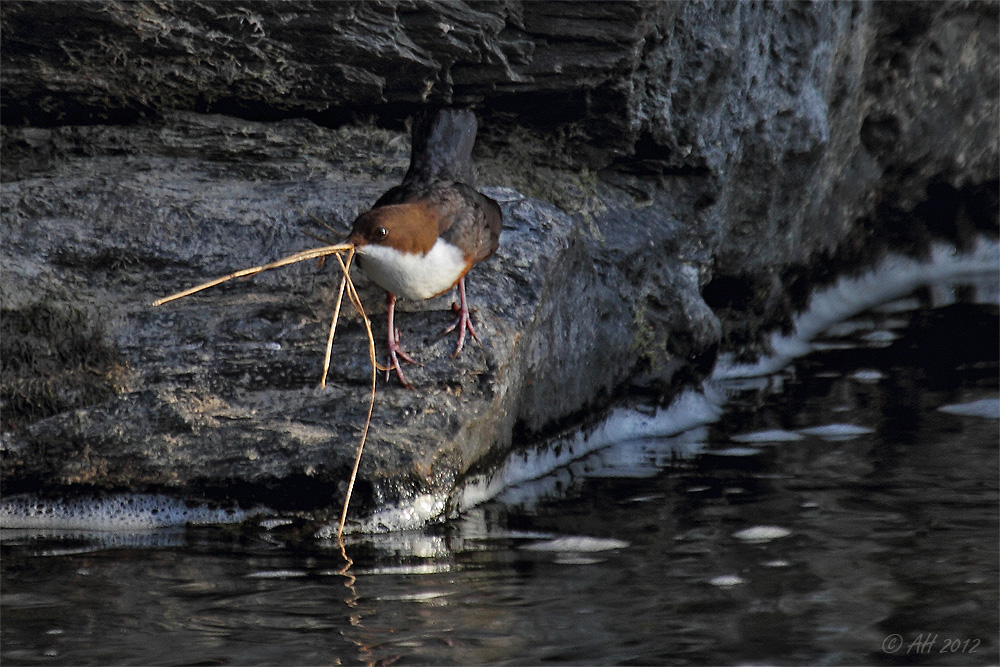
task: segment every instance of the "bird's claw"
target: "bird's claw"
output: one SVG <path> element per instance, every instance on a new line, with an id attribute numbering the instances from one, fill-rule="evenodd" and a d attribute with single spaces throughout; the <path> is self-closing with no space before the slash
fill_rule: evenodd
<path id="1" fill-rule="evenodd" d="M 447 335 L 457 329 L 459 333 L 456 348 L 452 355 L 452 359 L 456 358 L 464 347 L 466 332 L 481 345 L 482 344 L 476 332 L 472 323 L 470 314 L 468 310 L 463 311 L 455 305 L 453 305 L 453 310 L 459 311 L 459 315 L 453 323 L 442 332 L 441 336 Z"/>
<path id="2" fill-rule="evenodd" d="M 400 359 L 412 364 L 419 365 L 419 363 L 403 350 L 400 344 L 400 333 L 398 329 L 394 329 L 393 334 L 388 342 L 388 364 L 385 369 L 387 382 L 389 377 L 389 372 L 394 369 L 399 380 L 403 387 L 408 388 L 413 388 L 403 374 L 399 361 Z"/>

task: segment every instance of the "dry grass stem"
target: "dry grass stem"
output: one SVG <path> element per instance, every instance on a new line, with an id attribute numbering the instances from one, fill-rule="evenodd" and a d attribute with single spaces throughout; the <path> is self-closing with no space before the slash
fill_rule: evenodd
<path id="1" fill-rule="evenodd" d="M 246 277 L 268 270 L 292 264 L 310 259 L 324 257 L 329 255 L 353 250 L 353 244 L 344 243 L 316 248 L 294 254 L 265 265 L 240 270 L 235 272 L 157 300 L 152 303 L 155 307 L 196 293 L 236 278 Z"/>
<path id="2" fill-rule="evenodd" d="M 372 367 L 370 401 L 365 424 L 357 452 L 356 459 L 350 476 L 349 483 L 338 527 L 338 538 L 342 536 L 350 501 L 354 486 L 369 428 L 373 411 L 376 390 L 377 366 L 374 339 L 371 326 L 355 288 L 349 277 L 349 268 L 338 253 L 337 259 L 341 266 L 352 303 L 357 309 L 365 326 L 369 344 L 369 354 Z"/>
<path id="3" fill-rule="evenodd" d="M 348 253 L 344 274 L 341 280 L 326 346 L 322 374 L 320 384 L 320 388 L 325 388 L 332 355 L 332 349 L 346 285 L 349 280 L 349 272 L 354 253 L 353 247 Z"/>
<path id="4" fill-rule="evenodd" d="M 325 388 L 332 355 L 332 347 L 345 291 L 361 317 L 365 327 L 369 345 L 369 353 L 371 364 L 371 389 L 368 410 L 347 490 L 337 531 L 338 539 L 343 551 L 343 543 L 341 539 L 353 490 L 370 426 L 375 401 L 377 373 L 380 367 L 376 360 L 375 344 L 371 324 L 365 312 L 360 298 L 350 277 L 350 268 L 355 252 L 353 244 L 345 243 L 319 247 L 293 254 L 268 264 L 240 270 L 157 300 L 153 302 L 153 306 L 159 306 L 188 296 L 236 278 L 246 277 L 272 269 L 315 258 L 324 258 L 330 255 L 336 255 L 343 274 L 327 341 L 320 387 Z M 348 255 L 346 263 L 340 254 L 345 251 Z M 349 568 L 352 562 L 347 558 Z"/>

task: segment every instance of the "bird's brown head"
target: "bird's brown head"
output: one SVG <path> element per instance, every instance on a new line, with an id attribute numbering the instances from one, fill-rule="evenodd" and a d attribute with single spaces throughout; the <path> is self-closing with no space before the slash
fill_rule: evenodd
<path id="1" fill-rule="evenodd" d="M 355 221 L 348 242 L 354 244 L 361 253 L 366 245 L 390 246 L 402 252 L 423 254 L 429 251 L 437 240 L 439 231 L 437 220 L 429 208 L 418 203 L 408 203 L 378 207 L 359 216 Z"/>

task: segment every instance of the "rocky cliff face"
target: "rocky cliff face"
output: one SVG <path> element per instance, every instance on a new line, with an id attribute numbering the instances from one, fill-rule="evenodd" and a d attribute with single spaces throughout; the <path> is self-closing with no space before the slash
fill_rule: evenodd
<path id="1" fill-rule="evenodd" d="M 915 249 L 933 233 L 960 240 L 977 231 L 997 232 L 999 52 L 997 3 L 509 3 L 6 2 L 0 7 L 3 134 L 3 481 L 5 490 L 166 489 L 311 510 L 338 504 L 365 407 L 365 346 L 357 317 L 343 325 L 331 390 L 315 393 L 336 273 L 303 265 L 153 310 L 151 300 L 201 280 L 309 247 L 314 216 L 345 234 L 354 217 L 403 176 L 409 149 L 402 121 L 424 104 L 468 105 L 480 116 L 479 184 L 502 203 L 506 223 L 499 255 L 470 273 L 470 294 L 487 345 L 467 351 L 453 364 L 435 333 L 444 324 L 447 298 L 409 306 L 399 322 L 409 340 L 425 339 L 412 393 L 381 384 L 360 496 L 366 507 L 428 493 L 446 496 L 469 468 L 486 468 L 513 445 L 575 422 L 636 386 L 667 399 L 678 384 L 706 372 L 718 348 L 753 351 L 762 329 L 784 322 L 808 280 L 827 273 L 832 257 L 863 259 L 886 240 Z M 361 292 L 378 332 L 382 313 L 378 289 Z"/>

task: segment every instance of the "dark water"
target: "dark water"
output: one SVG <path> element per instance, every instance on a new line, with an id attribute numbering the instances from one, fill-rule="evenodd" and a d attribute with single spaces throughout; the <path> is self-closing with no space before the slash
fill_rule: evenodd
<path id="1" fill-rule="evenodd" d="M 954 414 L 937 408 L 998 397 L 998 312 L 995 306 L 957 304 L 931 310 L 904 305 L 857 318 L 824 340 L 822 348 L 767 381 L 729 384 L 725 412 L 717 423 L 677 438 L 621 443 L 481 505 L 455 521 L 420 532 L 352 538 L 345 547 L 354 562 L 347 574 L 335 542 L 287 539 L 286 527 L 200 528 L 104 538 L 82 535 L 58 539 L 8 532 L 2 552 L 2 656 L 4 665 L 56 665 L 609 664 L 998 664 L 998 419 Z M 755 528 L 766 539 L 755 541 L 740 531 Z"/>

